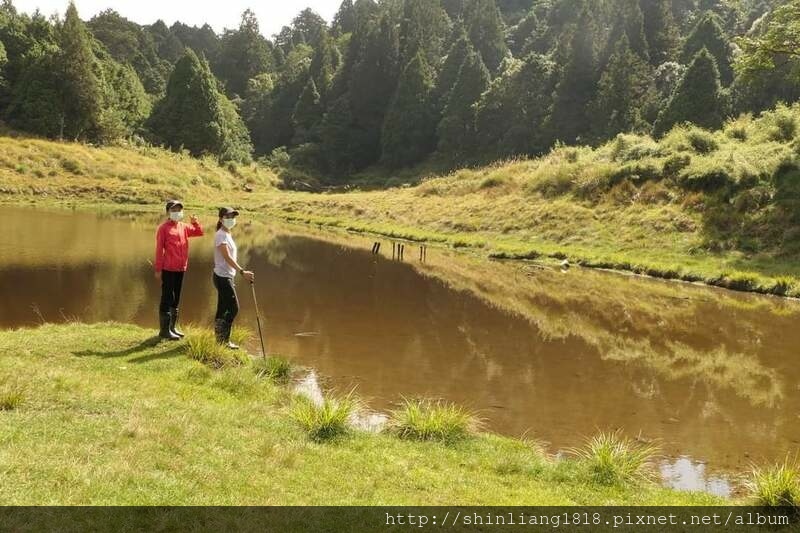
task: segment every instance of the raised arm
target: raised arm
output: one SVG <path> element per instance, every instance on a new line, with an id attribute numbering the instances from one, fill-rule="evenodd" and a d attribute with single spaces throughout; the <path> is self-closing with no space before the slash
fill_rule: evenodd
<path id="1" fill-rule="evenodd" d="M 197 217 L 193 215 L 190 219 L 190 225 L 187 225 L 187 236 L 191 238 L 192 237 L 199 237 L 204 235 L 204 231 Z"/>

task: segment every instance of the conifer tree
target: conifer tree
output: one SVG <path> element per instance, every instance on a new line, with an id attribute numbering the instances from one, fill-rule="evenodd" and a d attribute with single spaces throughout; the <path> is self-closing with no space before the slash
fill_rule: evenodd
<path id="1" fill-rule="evenodd" d="M 703 49 L 697 54 L 675 90 L 667 106 L 660 114 L 654 126 L 654 136 L 661 136 L 668 132 L 674 125 L 686 122 L 690 122 L 705 128 L 720 128 L 727 114 L 727 100 L 720 83 L 720 75 L 713 57 L 707 50 Z"/>
<path id="2" fill-rule="evenodd" d="M 730 85 L 733 80 L 733 72 L 730 42 L 719 24 L 715 15 L 711 12 L 706 12 L 694 28 L 684 44 L 681 54 L 681 62 L 688 65 L 704 47 L 714 58 L 719 71 L 721 83 L 725 86 Z"/>
<path id="3" fill-rule="evenodd" d="M 456 30 L 458 36 L 448 52 L 437 78 L 433 92 L 433 99 L 434 105 L 438 112 L 442 112 L 446 105 L 447 97 L 458 79 L 460 69 L 469 53 L 474 50 L 462 27 L 460 25 Z"/>
<path id="4" fill-rule="evenodd" d="M 594 48 L 594 28 L 589 10 L 583 10 L 577 27 L 573 31 L 566 54 L 567 59 L 554 95 L 553 111 L 548 121 L 548 128 L 554 139 L 570 144 L 575 143 L 589 132 L 590 123 L 588 114 L 589 105 L 596 95 L 597 83 L 597 75 L 596 56 Z"/>
<path id="5" fill-rule="evenodd" d="M 249 80 L 264 72 L 270 71 L 273 67 L 273 58 L 268 41 L 261 35 L 256 15 L 249 9 L 243 13 L 240 25 L 237 30 L 229 30 L 222 38 L 221 47 L 216 70 L 220 78 L 225 84 L 228 95 L 237 95 L 241 96 L 245 94 Z"/>
<path id="6" fill-rule="evenodd" d="M 675 60 L 680 43 L 680 34 L 679 29 L 675 22 L 672 11 L 671 0 L 639 0 L 644 19 L 644 29 L 650 55 L 651 65 L 658 66 L 666 62 Z"/>
<path id="7" fill-rule="evenodd" d="M 428 64 L 433 66 L 438 65 L 444 52 L 443 48 L 449 31 L 449 18 L 438 0 L 405 0 L 401 25 L 400 40 L 401 55 L 400 64 L 407 65 L 415 56 L 417 52 L 422 51 Z"/>
<path id="8" fill-rule="evenodd" d="M 509 31 L 509 47 L 514 57 L 520 57 L 529 51 L 530 46 L 536 35 L 540 27 L 540 22 L 535 9 L 531 9 L 527 15 L 515 26 Z"/>
<path id="9" fill-rule="evenodd" d="M 336 35 L 341 35 L 353 32 L 355 30 L 356 20 L 356 14 L 353 0 L 343 0 L 333 20 L 332 28 Z"/>
<path id="10" fill-rule="evenodd" d="M 468 28 L 467 33 L 474 47 L 480 54 L 484 64 L 491 72 L 497 72 L 500 65 L 508 53 L 505 37 L 505 27 L 499 10 L 494 0 L 469 0 L 464 17 Z"/>
<path id="11" fill-rule="evenodd" d="M 381 144 L 380 140 L 385 114 L 396 88 L 398 76 L 399 38 L 396 26 L 390 18 L 385 15 L 369 29 L 364 48 L 357 62 L 353 67 L 348 86 L 350 108 L 354 122 L 354 137 L 351 141 L 354 168 L 362 168 L 377 161 L 380 157 Z"/>
<path id="12" fill-rule="evenodd" d="M 201 60 L 191 49 L 187 49 L 184 56 L 176 65 L 169 79 L 165 96 L 156 106 L 149 120 L 149 128 L 160 140 L 173 149 L 185 148 L 193 155 L 212 154 L 222 160 L 247 161 L 252 150 L 248 133 L 234 105 L 218 89 L 218 84 L 205 60 Z"/>
<path id="13" fill-rule="evenodd" d="M 80 18 L 74 3 L 70 2 L 66 12 L 60 35 L 60 51 L 58 63 L 61 92 L 60 104 L 63 126 L 60 136 L 75 139 L 82 138 L 86 133 L 97 125 L 100 118 L 102 93 L 97 73 L 96 59 L 92 50 L 91 37 Z"/>
<path id="14" fill-rule="evenodd" d="M 493 157 L 505 157 L 519 155 L 539 155 L 548 149 L 548 139 L 543 128 L 549 112 L 556 79 L 556 66 L 550 59 L 541 54 L 531 53 L 522 60 L 514 60 L 502 74 L 494 80 L 488 90 L 484 92 L 477 106 L 476 128 L 482 154 Z"/>
<path id="15" fill-rule="evenodd" d="M 601 63 L 601 67 L 607 64 L 611 56 L 616 50 L 616 46 L 624 35 L 629 43 L 629 48 L 640 57 L 645 60 L 649 60 L 649 51 L 644 28 L 644 16 L 639 4 L 639 0 L 616 0 L 615 5 L 615 23 L 607 44 Z"/>
<path id="16" fill-rule="evenodd" d="M 591 115 L 597 138 L 602 140 L 611 138 L 619 133 L 639 130 L 645 128 L 645 121 L 642 115 L 648 96 L 652 96 L 652 73 L 648 64 L 629 46 L 627 36 L 623 35 L 618 42 L 615 50 L 600 80 L 597 97 L 593 104 Z"/>
<path id="17" fill-rule="evenodd" d="M 295 129 L 295 133 L 294 144 L 302 144 L 308 142 L 312 142 L 317 140 L 317 134 L 316 130 L 322 119 L 323 107 L 321 103 L 321 98 L 313 78 L 314 77 L 310 77 L 298 101 L 293 114 L 292 119 Z"/>
<path id="18" fill-rule="evenodd" d="M 479 54 L 470 49 L 459 72 L 458 79 L 450 94 L 440 122 L 437 131 L 439 141 L 438 145 L 439 151 L 454 157 L 462 157 L 468 155 L 475 145 L 475 122 L 476 118 L 475 105 L 490 83 L 490 76 Z"/>
<path id="19" fill-rule="evenodd" d="M 328 92 L 333 84 L 333 80 L 341 58 L 333 40 L 328 31 L 323 31 L 320 36 L 318 46 L 315 48 L 310 67 L 310 73 L 314 81 L 317 90 L 324 103 Z"/>
<path id="20" fill-rule="evenodd" d="M 382 157 L 385 163 L 394 168 L 410 165 L 420 161 L 436 147 L 436 117 L 431 100 L 434 73 L 420 50 L 404 70 L 400 78 L 397 90 L 384 122 L 382 138 Z"/>

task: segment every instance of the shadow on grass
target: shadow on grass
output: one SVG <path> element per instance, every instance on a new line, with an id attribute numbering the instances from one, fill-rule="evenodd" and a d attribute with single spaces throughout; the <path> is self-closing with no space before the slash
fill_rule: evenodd
<path id="1" fill-rule="evenodd" d="M 183 344 L 165 341 L 156 336 L 147 339 L 136 345 L 121 350 L 113 351 L 106 351 L 88 350 L 77 352 L 72 352 L 74 356 L 83 357 L 118 358 L 131 356 L 146 351 L 153 350 L 161 345 L 165 347 L 171 347 L 170 349 L 147 354 L 143 354 L 130 360 L 133 363 L 144 363 L 155 360 L 165 359 L 183 354 Z"/>

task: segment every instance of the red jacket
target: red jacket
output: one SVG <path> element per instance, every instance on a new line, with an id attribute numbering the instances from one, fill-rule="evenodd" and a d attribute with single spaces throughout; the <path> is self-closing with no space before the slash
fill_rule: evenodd
<path id="1" fill-rule="evenodd" d="M 155 271 L 160 272 L 164 270 L 175 272 L 185 272 L 188 267 L 189 238 L 203 236 L 203 229 L 199 223 L 191 225 L 180 222 L 175 222 L 168 220 L 159 226 L 156 237 Z"/>

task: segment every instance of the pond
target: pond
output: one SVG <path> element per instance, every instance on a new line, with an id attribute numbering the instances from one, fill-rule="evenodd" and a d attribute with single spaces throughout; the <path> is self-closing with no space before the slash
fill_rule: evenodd
<path id="1" fill-rule="evenodd" d="M 392 244 L 384 239 L 379 255 L 371 254 L 374 240 L 243 218 L 235 231 L 242 264 L 255 271 L 268 351 L 314 369 L 328 387 L 343 391 L 353 388 L 375 410 L 389 410 L 404 397 L 442 398 L 477 411 L 490 431 L 540 440 L 553 452 L 579 446 L 598 430 L 620 430 L 626 435 L 657 443 L 665 457 L 660 466 L 666 482 L 674 487 L 728 494 L 733 486 L 728 472 L 746 472 L 751 465 L 780 461 L 800 450 L 800 366 L 797 357 L 800 340 L 800 302 L 575 268 L 566 272 L 535 264 L 492 261 L 433 247 L 421 263 L 417 246 L 408 243 L 403 261 L 392 260 Z M 9 328 L 69 320 L 130 322 L 156 329 L 159 290 L 151 266 L 157 215 L 6 209 L 4 238 L 0 242 L 0 327 Z M 199 213 L 208 235 L 193 241 L 181 308 L 183 322 L 211 325 L 216 297 L 211 281 L 213 213 Z M 254 308 L 249 287 L 240 286 L 241 322 L 256 331 Z M 249 348 L 259 351 L 256 339 Z"/>

